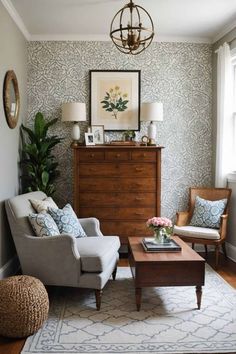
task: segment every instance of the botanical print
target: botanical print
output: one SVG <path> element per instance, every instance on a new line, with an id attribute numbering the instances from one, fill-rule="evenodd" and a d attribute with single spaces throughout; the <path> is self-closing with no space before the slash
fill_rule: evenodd
<path id="1" fill-rule="evenodd" d="M 127 105 L 129 101 L 128 99 L 127 101 L 128 94 L 126 93 L 122 93 L 120 87 L 116 85 L 114 88 L 110 88 L 109 92 L 106 92 L 106 94 L 103 101 L 101 101 L 102 106 L 107 112 L 111 112 L 113 117 L 116 119 L 118 118 L 118 112 L 123 112 L 128 108 Z"/>
<path id="2" fill-rule="evenodd" d="M 119 130 L 124 131 L 128 129 L 137 130 L 140 128 L 140 70 L 127 71 L 111 70 L 107 71 L 97 70 L 96 71 L 90 70 L 90 101 L 91 125 L 103 125 L 105 131 Z"/>
<path id="3" fill-rule="evenodd" d="M 96 117 L 99 118 L 99 124 L 103 124 L 105 129 L 127 129 L 126 124 L 133 126 L 133 121 L 134 117 L 133 113 L 134 103 L 131 101 L 132 97 L 132 79 L 102 79 L 98 81 L 97 88 L 98 100 Z"/>

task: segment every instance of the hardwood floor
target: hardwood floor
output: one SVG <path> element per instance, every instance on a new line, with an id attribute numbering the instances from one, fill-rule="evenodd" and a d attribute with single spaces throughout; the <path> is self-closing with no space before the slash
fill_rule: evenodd
<path id="1" fill-rule="evenodd" d="M 229 284 L 235 288 L 236 288 L 236 263 L 235 263 L 228 259 L 225 260 L 223 255 L 220 255 L 220 263 L 219 268 L 216 272 L 223 277 Z M 1 337 L 0 338 L 0 354 L 19 354 L 21 351 L 24 345 L 25 339 L 9 339 Z M 214 267 L 214 254 L 209 252 L 209 256 L 207 261 L 210 265 Z M 119 264 L 119 266 L 128 266 L 128 259 L 120 259 Z M 204 257 L 204 254 L 201 255 Z"/>

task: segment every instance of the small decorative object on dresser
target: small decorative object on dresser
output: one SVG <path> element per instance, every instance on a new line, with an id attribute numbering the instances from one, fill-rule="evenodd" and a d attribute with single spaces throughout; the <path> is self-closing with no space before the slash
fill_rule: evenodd
<path id="1" fill-rule="evenodd" d="M 86 217 L 95 216 L 101 221 L 101 228 L 104 235 L 114 234 L 119 235 L 122 243 L 127 243 L 127 237 L 132 236 L 151 236 L 154 234 L 146 227 L 146 221 L 150 215 L 160 215 L 161 177 L 161 147 L 120 146 L 105 145 L 101 146 L 79 146 L 74 148 L 74 208 L 76 213 L 81 217 Z"/>
<path id="2" fill-rule="evenodd" d="M 95 145 L 95 143 L 94 134 L 92 133 L 85 133 L 85 144 L 88 145 Z"/>
<path id="3" fill-rule="evenodd" d="M 95 144 L 104 144 L 104 126 L 102 125 L 94 125 L 92 126 L 91 127 L 91 131 L 94 135 L 94 140 Z"/>

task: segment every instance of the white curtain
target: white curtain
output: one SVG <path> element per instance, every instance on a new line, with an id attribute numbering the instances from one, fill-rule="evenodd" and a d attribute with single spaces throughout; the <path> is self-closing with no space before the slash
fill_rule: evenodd
<path id="1" fill-rule="evenodd" d="M 233 132 L 232 125 L 232 76 L 231 59 L 230 48 L 228 44 L 224 43 L 217 51 L 218 55 L 217 62 L 217 125 L 216 148 L 216 163 L 215 186 L 218 187 L 225 187 L 227 183 L 227 175 L 231 169 L 230 163 L 232 156 L 232 136 Z"/>

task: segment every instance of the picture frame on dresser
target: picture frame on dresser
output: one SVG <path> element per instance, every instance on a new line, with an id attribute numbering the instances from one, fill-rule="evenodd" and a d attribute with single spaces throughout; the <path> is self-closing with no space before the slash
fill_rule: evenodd
<path id="1" fill-rule="evenodd" d="M 140 131 L 140 94 L 141 70 L 90 70 L 90 122 L 91 126 L 102 125 L 104 126 L 104 131 L 122 131 L 129 130 Z"/>
<path id="2" fill-rule="evenodd" d="M 95 143 L 94 134 L 91 132 L 87 132 L 89 133 L 85 133 L 85 142 L 86 146 L 91 146 L 95 145 Z"/>
<path id="3" fill-rule="evenodd" d="M 95 144 L 104 144 L 105 139 L 104 138 L 104 126 L 102 125 L 94 125 L 92 126 L 91 127 L 91 131 L 94 135 L 94 140 Z"/>

